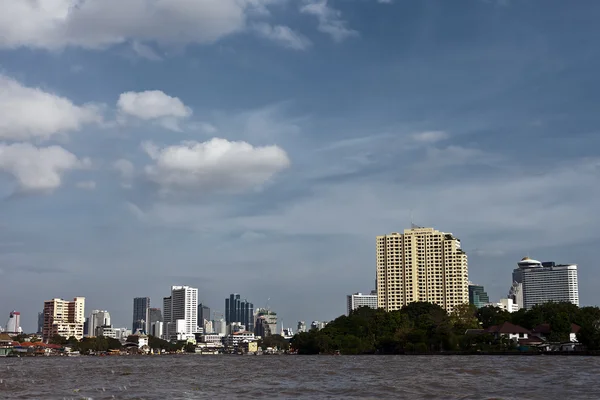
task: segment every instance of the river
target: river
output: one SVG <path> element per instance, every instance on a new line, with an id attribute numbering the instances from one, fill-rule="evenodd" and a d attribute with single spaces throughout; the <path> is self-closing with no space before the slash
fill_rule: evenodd
<path id="1" fill-rule="evenodd" d="M 216 356 L 183 355 L 179 356 L 161 356 L 41 358 L 0 358 L 0 399 L 202 399 L 206 398 L 227 399 L 236 397 L 246 399 L 304 398 L 311 399 L 343 398 L 354 399 L 566 399 L 600 399 L 600 357 L 554 356 L 292 356 Z"/>

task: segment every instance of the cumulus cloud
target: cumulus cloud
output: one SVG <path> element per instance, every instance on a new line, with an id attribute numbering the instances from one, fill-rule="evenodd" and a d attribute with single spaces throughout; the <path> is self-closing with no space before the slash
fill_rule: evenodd
<path id="1" fill-rule="evenodd" d="M 74 104 L 68 99 L 45 91 L 39 88 L 25 86 L 15 80 L 0 74 L 0 139 L 15 141 L 37 139 L 46 140 L 57 134 L 78 130 L 87 123 L 101 122 L 102 118 L 98 107 L 94 105 L 85 105 L 79 106 Z"/>
<path id="2" fill-rule="evenodd" d="M 87 159 L 80 160 L 73 154 L 59 146 L 41 147 L 39 148 L 27 143 L 18 143 L 10 145 L 0 144 L 0 171 L 7 173 L 15 179 L 21 192 L 51 192 L 61 186 L 63 174 L 71 170 L 88 167 L 91 162 Z"/>
<path id="3" fill-rule="evenodd" d="M 266 7 L 274 0 L 204 0 L 200 1 L 180 0 L 159 1 L 153 0 L 40 0 L 28 1 L 0 0 L 0 47 L 7 48 L 29 47 L 53 50 L 71 46 L 98 49 L 129 41 L 156 42 L 163 45 L 197 43 L 202 44 L 214 42 L 224 37 L 246 29 L 248 19 L 254 16 L 264 16 L 269 13 Z"/>
<path id="4" fill-rule="evenodd" d="M 160 186 L 163 193 L 179 191 L 216 192 L 238 192 L 262 185 L 268 181 L 276 174 L 289 166 L 290 161 L 285 151 L 276 146 L 255 147 L 245 142 L 231 142 L 224 139 L 214 138 L 209 141 L 201 143 L 192 141 L 161 148 L 151 142 L 144 142 L 142 147 L 149 157 L 153 160 L 154 164 L 146 166 L 144 171 L 148 179 Z"/>
<path id="5" fill-rule="evenodd" d="M 150 90 L 142 92 L 126 92 L 121 94 L 117 103 L 117 108 L 121 114 L 135 117 L 142 120 L 156 120 L 164 127 L 171 130 L 180 131 L 179 120 L 188 117 L 192 115 L 192 110 L 183 103 L 179 98 L 170 96 L 159 90 Z"/>
<path id="6" fill-rule="evenodd" d="M 318 30 L 331 36 L 335 42 L 340 42 L 350 37 L 358 35 L 358 32 L 347 27 L 347 22 L 341 18 L 341 11 L 331 8 L 328 4 L 328 0 L 305 0 L 303 6 L 299 9 L 303 13 L 315 16 L 318 21 Z"/>
<path id="7" fill-rule="evenodd" d="M 303 35 L 286 26 L 279 25 L 273 26 L 266 23 L 262 23 L 254 25 L 254 29 L 259 35 L 279 44 L 284 47 L 296 50 L 304 50 L 311 46 L 311 41 Z"/>

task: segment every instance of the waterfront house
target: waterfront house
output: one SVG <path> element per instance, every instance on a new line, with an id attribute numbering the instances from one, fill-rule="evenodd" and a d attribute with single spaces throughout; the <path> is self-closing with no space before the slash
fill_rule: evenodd
<path id="1" fill-rule="evenodd" d="M 4 333 L 0 333 L 0 357 L 5 357 L 9 355 L 13 350 L 13 343 L 12 339 L 8 334 Z"/>
<path id="2" fill-rule="evenodd" d="M 515 341 L 519 341 L 524 339 L 528 339 L 531 335 L 530 331 L 520 326 L 513 324 L 509 322 L 504 322 L 503 324 L 494 326 L 488 328 L 485 332 L 493 335 L 497 339 L 504 337 Z"/>

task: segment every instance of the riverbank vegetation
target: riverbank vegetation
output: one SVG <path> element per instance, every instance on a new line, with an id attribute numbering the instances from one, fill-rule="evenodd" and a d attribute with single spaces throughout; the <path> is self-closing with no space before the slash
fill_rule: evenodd
<path id="1" fill-rule="evenodd" d="M 553 329 L 547 341 L 568 342 L 572 323 L 581 326 L 578 335 L 578 341 L 589 350 L 600 350 L 600 307 L 578 307 L 569 303 L 548 303 L 514 313 L 509 313 L 497 307 L 489 306 L 479 309 L 467 304 L 458 307 L 450 315 L 440 306 L 424 302 L 416 302 L 403 307 L 400 311 L 387 312 L 381 309 L 376 310 L 364 307 L 355 310 L 348 316 L 342 316 L 329 323 L 325 328 L 295 335 L 291 341 L 291 346 L 300 354 L 340 353 L 345 354 L 403 354 L 449 352 L 498 352 L 517 351 L 517 343 L 505 337 L 497 337 L 483 330 L 507 321 L 530 330 L 544 323 L 549 324 Z"/>

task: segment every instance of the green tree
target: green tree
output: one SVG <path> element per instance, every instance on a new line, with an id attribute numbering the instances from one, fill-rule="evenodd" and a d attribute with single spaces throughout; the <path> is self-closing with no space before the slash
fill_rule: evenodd
<path id="1" fill-rule="evenodd" d="M 50 345 L 51 344 L 60 345 L 66 345 L 68 342 L 66 338 L 60 335 L 56 334 L 57 335 L 53 335 L 49 340 Z"/>
<path id="2" fill-rule="evenodd" d="M 511 314 L 507 311 L 495 306 L 486 306 L 478 309 L 475 315 L 481 324 L 482 328 L 486 329 L 492 326 L 500 325 L 505 322 L 511 320 Z"/>
<path id="3" fill-rule="evenodd" d="M 477 308 L 473 305 L 466 303 L 455 307 L 450 317 L 451 322 L 453 328 L 456 333 L 460 335 L 464 334 L 467 329 L 474 329 L 479 328 L 479 321 L 477 318 Z"/>

